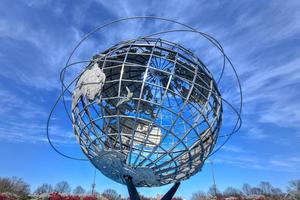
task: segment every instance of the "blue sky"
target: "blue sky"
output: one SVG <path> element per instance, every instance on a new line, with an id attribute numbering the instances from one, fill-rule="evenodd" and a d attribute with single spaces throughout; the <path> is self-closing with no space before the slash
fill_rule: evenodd
<path id="1" fill-rule="evenodd" d="M 218 39 L 236 67 L 241 79 L 244 95 L 243 128 L 226 145 L 223 149 L 211 158 L 214 162 L 217 186 L 222 190 L 228 186 L 240 187 L 244 182 L 255 186 L 261 181 L 270 181 L 275 186 L 285 189 L 288 181 L 300 178 L 300 100 L 300 4 L 298 0 L 278 1 L 125 1 L 120 0 L 104 1 L 73 1 L 23 0 L 17 1 L 1 0 L 0 5 L 0 157 L 0 176 L 20 176 L 30 183 L 33 189 L 44 182 L 54 184 L 62 180 L 68 180 L 72 186 L 83 185 L 86 189 L 90 188 L 94 171 L 90 163 L 64 159 L 54 152 L 47 143 L 45 135 L 46 120 L 51 107 L 59 93 L 59 71 L 63 66 L 71 50 L 83 35 L 97 26 L 115 19 L 128 16 L 145 15 L 159 16 L 177 20 L 188 24 L 212 35 Z M 76 56 L 82 59 L 89 59 L 93 53 L 102 50 L 122 39 L 130 38 L 157 30 L 171 28 L 168 24 L 157 22 L 146 24 L 135 21 L 121 26 L 113 26 L 89 41 Z M 83 156 L 72 134 L 72 128 L 66 121 L 66 116 L 58 109 L 56 116 L 56 122 L 52 128 L 54 142 L 64 152 L 77 156 Z M 207 191 L 212 182 L 210 165 L 206 164 L 201 172 L 181 184 L 178 194 L 188 198 L 197 190 Z M 194 35 L 181 34 L 170 38 L 187 45 L 204 59 L 214 73 L 220 71 L 215 66 L 215 54 L 202 47 Z M 96 182 L 98 192 L 108 188 L 112 188 L 127 196 L 126 187 L 113 182 L 98 172 Z M 154 189 L 139 189 L 146 195 L 154 195 L 165 192 L 170 186 Z M 235 93 L 224 86 L 225 95 L 229 98 Z M 229 71 L 227 78 L 230 79 Z"/>

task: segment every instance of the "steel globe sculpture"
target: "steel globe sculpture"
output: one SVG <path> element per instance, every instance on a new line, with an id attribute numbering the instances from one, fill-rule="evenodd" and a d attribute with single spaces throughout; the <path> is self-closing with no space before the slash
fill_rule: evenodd
<path id="1" fill-rule="evenodd" d="M 201 61 L 185 48 L 177 44 L 157 38 L 142 38 L 118 44 L 96 56 L 81 75 L 76 84 L 76 88 L 73 93 L 72 110 L 74 131 L 83 151 L 91 161 L 103 174 L 120 183 L 125 183 L 123 176 L 131 175 L 136 186 L 158 186 L 187 179 L 201 169 L 204 161 L 212 150 L 217 138 L 222 119 L 222 104 L 221 97 L 216 84 L 212 76 Z"/>
<path id="2" fill-rule="evenodd" d="M 206 159 L 211 155 L 219 137 L 225 137 L 225 143 L 241 126 L 240 112 L 241 106 L 237 109 L 221 96 L 218 84 L 222 76 L 217 81 L 205 65 L 203 61 L 188 49 L 176 43 L 157 37 L 163 33 L 182 31 L 197 33 L 211 41 L 224 55 L 222 74 L 225 67 L 225 61 L 229 62 L 238 81 L 238 85 L 240 90 L 239 80 L 235 70 L 220 44 L 215 39 L 188 26 L 175 21 L 154 17 L 133 17 L 115 21 L 100 27 L 88 34 L 75 48 L 61 74 L 62 92 L 49 116 L 47 127 L 49 126 L 52 113 L 60 99 L 64 99 L 66 91 L 72 96 L 71 113 L 68 112 L 68 107 L 64 101 L 65 108 L 72 123 L 74 133 L 83 152 L 91 163 L 106 176 L 115 181 L 127 185 L 132 199 L 139 199 L 135 187 L 151 187 L 180 182 L 187 179 L 200 171 Z M 80 44 L 92 34 L 111 24 L 134 19 L 150 19 L 161 20 L 181 25 L 187 29 L 165 31 L 120 42 L 108 49 L 91 56 L 92 58 L 81 73 L 68 85 L 63 81 L 67 68 L 81 62 L 69 63 L 71 57 Z M 230 133 L 219 136 L 222 120 L 224 105 L 228 105 L 237 115 L 237 119 Z M 164 199 L 171 199 L 179 185 L 175 184 L 168 193 Z M 49 141 L 54 150 L 66 157 L 73 158 L 62 153 L 52 144 L 48 134 Z M 240 103 L 243 101 L 240 95 Z M 74 87 L 70 90 L 72 83 Z"/>

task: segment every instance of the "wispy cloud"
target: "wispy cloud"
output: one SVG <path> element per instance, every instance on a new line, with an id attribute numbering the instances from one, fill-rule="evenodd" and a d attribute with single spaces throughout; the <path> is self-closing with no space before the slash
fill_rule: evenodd
<path id="1" fill-rule="evenodd" d="M 223 147 L 222 150 L 235 153 L 242 153 L 246 151 L 240 147 L 232 145 L 227 145 Z"/>
<path id="2" fill-rule="evenodd" d="M 4 124 L 0 126 L 0 140 L 12 143 L 33 143 L 31 144 L 38 143 L 48 143 L 48 141 L 46 135 L 46 128 L 44 124 L 35 122 L 27 123 L 17 122 L 19 123 L 10 123 Z M 72 133 L 67 131 L 63 128 L 60 127 L 50 128 L 51 132 L 51 141 L 55 144 L 63 144 L 68 145 L 73 144 L 77 144 L 75 137 Z"/>
<path id="3" fill-rule="evenodd" d="M 299 167 L 300 169 L 300 158 L 297 156 L 287 156 L 289 157 L 276 158 L 268 160 L 269 164 L 271 165 L 273 169 L 277 169 L 279 171 L 287 171 L 296 172 L 300 172 Z"/>
<path id="4" fill-rule="evenodd" d="M 270 137 L 270 134 L 269 134 L 265 132 L 261 129 L 256 127 L 253 127 L 248 130 L 246 135 L 247 139 L 260 140 L 264 140 L 269 137 Z"/>
<path id="5" fill-rule="evenodd" d="M 44 134 L 45 129 L 44 125 L 51 105 L 58 93 L 58 81 L 59 71 L 62 67 L 71 49 L 82 36 L 96 26 L 114 19 L 130 16 L 148 15 L 165 17 L 189 24 L 216 37 L 222 44 L 235 65 L 241 79 L 244 97 L 243 127 L 239 145 L 232 144 L 224 147 L 224 155 L 236 154 L 240 156 L 232 157 L 218 158 L 220 162 L 243 167 L 251 167 L 262 169 L 269 164 L 277 169 L 281 165 L 289 165 L 289 170 L 294 170 L 300 164 L 294 159 L 275 158 L 269 159 L 259 155 L 254 156 L 246 149 L 251 149 L 254 144 L 265 142 L 270 148 L 263 149 L 264 153 L 276 151 L 277 145 L 284 145 L 283 138 L 287 138 L 289 142 L 297 145 L 299 135 L 294 129 L 299 129 L 300 119 L 299 89 L 300 85 L 300 50 L 299 39 L 300 33 L 299 12 L 300 6 L 299 1 L 292 1 L 284 5 L 276 2 L 250 2 L 238 1 L 230 2 L 180 1 L 175 3 L 171 1 L 150 1 L 146 3 L 142 1 L 91 1 L 83 3 L 69 3 L 46 1 L 33 1 L 29 0 L 24 3 L 12 3 L 12 13 L 2 9 L 0 13 L 0 45 L 5 47 L 0 50 L 0 74 L 2 87 L 0 91 L 1 118 L 7 118 L 7 122 L 0 124 L 0 134 L 1 140 L 17 140 L 25 142 L 45 140 Z M 113 26 L 92 38 L 76 55 L 76 59 L 89 59 L 92 55 L 121 40 L 130 38 L 160 30 L 172 29 L 176 27 L 166 23 L 153 21 L 148 23 L 142 20 Z M 213 72 L 220 73 L 219 57 L 210 47 L 206 47 L 194 34 L 181 33 L 179 37 L 172 35 L 167 38 L 183 44 L 198 54 Z M 222 90 L 225 97 L 236 102 L 238 95 L 231 71 L 228 67 L 225 72 L 225 79 Z M 71 131 L 59 126 L 55 132 L 60 133 L 67 141 Z M 228 115 L 224 115 L 224 122 L 229 119 Z M 42 101 L 40 96 L 44 96 L 46 100 Z M 26 90 L 21 92 L 19 88 Z"/>
<path id="6" fill-rule="evenodd" d="M 266 169 L 266 168 L 257 157 L 248 155 L 249 156 L 233 156 L 235 157 L 224 156 L 216 158 L 214 160 L 215 163 L 224 164 L 232 166 L 244 168 L 261 169 Z"/>
<path id="7" fill-rule="evenodd" d="M 57 75 L 66 60 L 66 56 L 70 51 L 72 45 L 79 40 L 80 36 L 79 30 L 71 26 L 67 26 L 62 22 L 58 21 L 61 16 L 54 16 L 52 22 L 51 20 L 47 21 L 48 25 L 42 22 L 35 21 L 38 20 L 31 15 L 27 15 L 27 11 L 20 9 L 17 16 L 4 13 L 2 14 L 6 17 L 0 17 L 0 36 L 2 45 L 6 45 L 6 51 L 1 52 L 2 57 L 1 62 L 1 69 L 0 74 L 5 77 L 19 83 L 39 89 L 50 90 L 48 89 L 58 88 L 58 82 Z M 49 5 L 45 2 L 36 4 L 32 2 L 27 2 L 31 9 L 34 11 L 42 12 L 44 8 L 43 5 Z M 53 8 L 60 8 L 53 5 Z M 12 7 L 17 7 L 13 3 Z M 58 15 L 63 13 L 55 13 Z M 53 28 L 57 26 L 60 28 Z"/>
<path id="8" fill-rule="evenodd" d="M 268 170 L 286 172 L 290 172 L 292 173 L 299 172 L 300 162 L 299 157 L 295 156 L 275 156 L 274 158 L 270 157 L 263 158 L 259 156 L 252 154 L 239 154 L 241 155 L 229 156 L 221 155 L 213 159 L 215 163 L 220 164 L 224 164 L 232 166 L 237 167 L 248 169 Z"/>
<path id="9" fill-rule="evenodd" d="M 50 111 L 46 109 L 37 101 L 32 102 L 32 98 L 26 98 L 5 89 L 0 89 L 0 105 L 1 109 L 0 116 L 1 119 L 5 119 L 0 124 L 0 140 L 12 142 L 23 142 L 30 143 L 47 142 L 46 135 L 46 120 Z M 50 128 L 51 135 L 54 141 L 58 143 L 70 144 L 76 141 L 70 129 L 60 126 L 55 125 Z"/>

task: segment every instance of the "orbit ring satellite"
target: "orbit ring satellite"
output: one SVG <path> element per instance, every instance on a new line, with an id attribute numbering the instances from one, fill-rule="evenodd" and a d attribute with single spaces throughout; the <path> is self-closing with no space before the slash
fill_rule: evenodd
<path id="1" fill-rule="evenodd" d="M 181 181 L 189 178 L 200 171 L 206 159 L 220 149 L 241 126 L 242 92 L 239 78 L 235 69 L 219 42 L 211 36 L 185 24 L 176 21 L 158 17 L 148 16 L 138 16 L 116 20 L 98 27 L 83 37 L 72 51 L 65 66 L 60 73 L 61 93 L 50 112 L 47 124 L 47 138 L 52 148 L 58 153 L 67 158 L 79 160 L 88 160 L 107 177 L 119 183 L 127 185 L 131 199 L 138 200 L 139 196 L 135 187 L 152 187 L 175 183 L 162 199 L 170 200 L 175 193 Z M 164 30 L 124 41 L 119 41 L 108 49 L 102 49 L 100 53 L 91 56 L 90 60 L 69 63 L 81 44 L 94 34 L 112 25 L 134 20 L 150 20 L 161 21 L 182 27 L 176 29 Z M 49 134 L 51 117 L 59 102 L 63 102 L 64 108 L 72 125 L 73 131 L 82 150 L 87 158 L 76 158 L 62 153 L 51 141 Z M 196 34 L 210 42 L 222 54 L 223 63 L 217 80 L 203 61 L 190 50 L 180 44 L 164 39 L 163 35 L 180 32 Z M 220 86 L 224 71 L 228 65 L 236 82 L 238 93 L 238 107 L 234 106 L 221 95 Z M 224 106 L 226 106 L 235 113 L 236 119 L 229 132 L 221 135 L 220 131 L 222 123 Z M 65 78 L 67 70 L 72 66 L 83 63 L 87 63 L 80 73 L 67 84 Z M 213 150 L 219 138 L 224 140 L 215 150 Z M 67 96 L 72 96 L 71 104 L 65 101 Z"/>

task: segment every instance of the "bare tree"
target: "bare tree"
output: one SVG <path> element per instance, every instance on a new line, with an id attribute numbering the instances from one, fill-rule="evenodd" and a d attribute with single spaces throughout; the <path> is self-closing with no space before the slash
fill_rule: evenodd
<path id="1" fill-rule="evenodd" d="M 259 184 L 259 188 L 263 191 L 261 192 L 266 195 L 271 195 L 272 193 L 273 185 L 272 187 L 271 183 L 264 181 L 263 181 Z"/>
<path id="2" fill-rule="evenodd" d="M 279 188 L 272 188 L 272 195 L 282 195 L 283 193 L 281 189 Z"/>
<path id="3" fill-rule="evenodd" d="M 224 196 L 227 197 L 240 197 L 242 196 L 242 192 L 238 189 L 231 187 L 229 187 L 225 189 L 223 193 Z"/>
<path id="4" fill-rule="evenodd" d="M 300 179 L 298 180 L 294 180 L 289 182 L 288 190 L 287 190 L 290 196 L 291 196 L 296 199 L 300 199 Z"/>
<path id="5" fill-rule="evenodd" d="M 270 199 L 275 200 L 285 200 L 288 198 L 285 198 L 285 195 L 280 188 L 272 188 L 272 193 L 271 191 Z"/>
<path id="6" fill-rule="evenodd" d="M 67 181 L 62 181 L 58 183 L 55 185 L 54 191 L 61 193 L 69 193 L 71 192 L 71 188 Z"/>
<path id="7" fill-rule="evenodd" d="M 198 192 L 192 194 L 191 200 L 208 200 L 208 199 L 207 195 L 203 192 L 202 191 L 198 191 Z"/>
<path id="8" fill-rule="evenodd" d="M 248 184 L 243 184 L 242 189 L 243 192 L 245 196 L 247 196 L 251 195 L 251 191 L 252 187 Z"/>
<path id="9" fill-rule="evenodd" d="M 13 188 L 13 186 L 11 180 L 8 178 L 0 178 L 0 193 L 7 192 L 11 192 Z"/>
<path id="10" fill-rule="evenodd" d="M 208 193 L 208 195 L 213 196 L 221 196 L 221 193 L 219 189 L 218 191 L 218 188 L 214 185 L 213 185 L 209 188 Z"/>
<path id="11" fill-rule="evenodd" d="M 15 177 L 11 177 L 13 178 L 0 178 L 0 193 L 2 193 L 6 192 L 18 195 L 20 199 L 26 199 L 30 192 L 30 187 L 23 179 Z"/>
<path id="12" fill-rule="evenodd" d="M 37 188 L 34 193 L 36 194 L 49 193 L 53 192 L 53 190 L 52 185 L 48 184 L 43 184 Z"/>
<path id="13" fill-rule="evenodd" d="M 79 186 L 78 186 L 73 190 L 73 194 L 77 194 L 75 195 L 81 194 L 85 194 L 85 189 L 83 187 Z"/>
<path id="14" fill-rule="evenodd" d="M 250 194 L 253 195 L 262 195 L 263 194 L 263 190 L 262 192 L 261 188 L 257 187 L 252 187 L 254 188 L 251 188 Z"/>
<path id="15" fill-rule="evenodd" d="M 108 199 L 109 200 L 120 200 L 121 198 L 121 197 L 115 190 L 111 189 L 106 189 L 102 194 L 102 196 Z"/>

